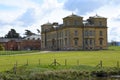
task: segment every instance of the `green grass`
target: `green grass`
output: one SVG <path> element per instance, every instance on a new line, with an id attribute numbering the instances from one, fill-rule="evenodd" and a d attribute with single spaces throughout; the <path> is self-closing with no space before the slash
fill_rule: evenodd
<path id="1" fill-rule="evenodd" d="M 16 62 L 18 66 L 20 66 L 24 65 L 28 63 L 28 65 L 32 65 L 30 66 L 35 67 L 37 65 L 39 65 L 39 61 L 40 61 L 40 65 L 50 65 L 53 61 L 54 59 L 58 60 L 56 61 L 62 65 L 65 65 L 65 60 L 67 60 L 67 65 L 70 66 L 76 66 L 78 65 L 78 61 L 79 61 L 79 65 L 85 65 L 94 67 L 99 64 L 99 63 L 102 59 L 103 63 L 103 66 L 108 67 L 116 67 L 117 63 L 117 61 L 120 61 L 120 47 L 110 47 L 109 50 L 92 51 L 66 51 L 52 52 L 46 53 L 34 52 L 33 54 L 13 55 L 1 55 L 0 58 L 0 71 L 3 71 L 8 70 L 12 68 L 13 68 L 13 67 Z"/>
<path id="2" fill-rule="evenodd" d="M 20 54 L 24 54 L 28 53 L 39 52 L 37 51 L 0 51 L 0 55 L 11 55 Z"/>

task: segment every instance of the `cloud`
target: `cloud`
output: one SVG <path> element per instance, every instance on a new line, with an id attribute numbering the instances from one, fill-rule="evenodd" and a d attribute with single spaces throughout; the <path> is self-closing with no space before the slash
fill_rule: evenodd
<path id="1" fill-rule="evenodd" d="M 23 13 L 20 17 L 19 15 L 18 21 L 22 22 L 24 25 L 22 26 L 29 26 L 33 24 L 36 20 L 35 18 L 35 14 L 34 9 L 27 9 L 25 13 Z"/>
<path id="2" fill-rule="evenodd" d="M 64 5 L 64 8 L 71 11 L 77 10 L 79 14 L 83 15 L 84 14 L 87 12 L 89 12 L 93 11 L 93 10 L 98 8 L 102 6 L 102 4 L 103 6 L 105 2 L 106 1 L 94 0 L 67 0 Z M 104 2 L 104 3 L 103 3 L 103 2 Z"/>
<path id="3" fill-rule="evenodd" d="M 31 30 L 31 31 L 36 33 L 38 31 L 35 29 L 39 29 L 41 28 L 40 26 L 45 23 L 49 21 L 50 22 L 56 22 L 63 23 L 62 18 L 67 16 L 71 14 L 72 12 L 84 17 L 84 19 L 86 19 L 90 16 L 92 16 L 96 15 L 96 13 L 101 16 L 109 18 L 108 19 L 108 39 L 109 41 L 114 40 L 120 41 L 120 27 L 119 29 L 120 23 L 119 24 L 120 18 L 120 1 L 118 0 L 9 0 L 1 0 L 0 3 L 0 36 L 4 36 L 11 28 L 13 28 L 19 33 L 22 35 L 23 35 L 25 31 L 23 30 L 27 29 Z"/>
<path id="4" fill-rule="evenodd" d="M 23 30 L 27 29 L 31 30 L 31 31 L 36 33 L 37 32 L 36 29 L 41 29 L 40 26 L 41 25 L 47 22 L 48 22 L 48 20 L 51 22 L 55 21 L 60 22 L 62 23 L 62 19 L 63 17 L 68 15 L 72 13 L 71 11 L 66 11 L 68 10 L 63 9 L 63 4 L 65 4 L 61 1 L 58 2 L 57 0 L 41 0 L 43 1 L 39 0 L 19 0 L 21 1 L 14 0 L 8 1 L 10 0 L 2 0 L 4 1 L 0 1 L 0 4 L 5 5 L 2 7 L 7 6 L 4 8 L 7 8 L 7 9 L 4 10 L 5 9 L 0 9 L 0 15 L 3 15 L 1 16 L 0 17 L 0 26 L 1 24 L 0 28 L 3 30 L 0 30 L 1 33 L 0 34 L 0 36 L 4 36 L 7 32 L 8 30 L 9 32 L 10 28 L 14 28 L 19 33 L 22 35 L 23 35 L 25 31 Z M 10 10 L 8 10 L 9 8 L 6 7 L 9 6 L 11 7 Z M 14 7 L 16 8 L 13 10 L 11 10 L 11 8 L 15 8 Z"/>

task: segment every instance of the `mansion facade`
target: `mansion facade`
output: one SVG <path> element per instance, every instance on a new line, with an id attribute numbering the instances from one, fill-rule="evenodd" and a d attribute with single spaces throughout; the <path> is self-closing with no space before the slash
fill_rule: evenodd
<path id="1" fill-rule="evenodd" d="M 63 24 L 59 24 L 55 22 L 53 23 L 49 23 L 49 22 L 45 24 L 41 25 L 41 49 L 44 50 L 97 50 L 106 49 L 108 48 L 107 41 L 107 18 L 96 15 L 91 17 L 88 18 L 90 19 L 84 20 L 83 21 L 83 17 L 73 14 L 68 16 L 64 18 L 63 19 Z"/>

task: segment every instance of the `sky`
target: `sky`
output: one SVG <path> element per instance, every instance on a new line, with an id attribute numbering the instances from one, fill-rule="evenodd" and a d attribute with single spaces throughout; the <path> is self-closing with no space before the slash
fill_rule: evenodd
<path id="1" fill-rule="evenodd" d="M 80 16 L 84 17 L 85 20 L 91 16 L 95 16 L 96 14 L 100 16 L 106 17 L 109 20 L 107 21 L 108 27 L 108 40 L 109 42 L 114 41 L 120 41 L 120 0 L 0 0 L 0 37 L 4 37 L 8 32 L 11 29 L 15 29 L 16 31 L 16 32 L 20 33 L 23 37 L 26 29 L 30 30 L 35 33 L 37 33 L 37 29 L 41 29 L 41 25 L 48 22 L 48 21 L 52 23 L 53 22 L 57 22 L 61 24 L 63 23 L 62 19 L 67 16 L 72 14 L 73 13 Z"/>

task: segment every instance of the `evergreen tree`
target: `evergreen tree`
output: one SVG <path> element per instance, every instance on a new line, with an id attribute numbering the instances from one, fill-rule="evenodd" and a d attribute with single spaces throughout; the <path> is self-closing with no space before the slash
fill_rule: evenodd
<path id="1" fill-rule="evenodd" d="M 37 28 L 37 33 L 40 34 L 40 30 L 38 29 Z"/>
<path id="2" fill-rule="evenodd" d="M 35 35 L 35 33 L 34 33 L 29 30 L 24 30 L 26 31 L 25 34 L 27 36 Z"/>
<path id="3" fill-rule="evenodd" d="M 15 29 L 11 29 L 8 33 L 8 34 L 5 35 L 5 38 L 20 38 L 19 32 L 18 34 Z"/>

